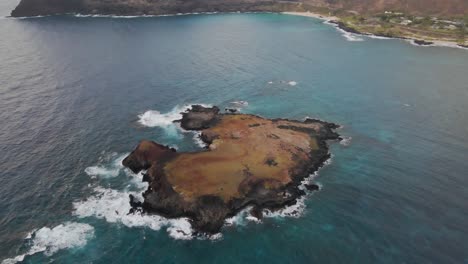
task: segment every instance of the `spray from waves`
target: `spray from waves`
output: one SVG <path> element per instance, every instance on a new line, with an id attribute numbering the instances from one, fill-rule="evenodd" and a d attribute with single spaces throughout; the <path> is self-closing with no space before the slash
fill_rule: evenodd
<path id="1" fill-rule="evenodd" d="M 138 115 L 139 120 L 137 121 L 142 125 L 148 127 L 165 127 L 172 126 L 174 121 L 182 118 L 181 112 L 185 111 L 190 106 L 185 105 L 183 106 L 176 106 L 170 111 L 166 113 L 162 113 L 158 111 L 154 110 L 148 110 L 142 114 Z"/>
<path id="2" fill-rule="evenodd" d="M 94 237 L 94 228 L 90 225 L 82 223 L 71 222 L 67 222 L 52 228 L 44 227 L 36 231 L 31 232 L 25 239 L 30 242 L 30 248 L 26 253 L 10 259 L 5 259 L 1 264 L 11 264 L 23 261 L 26 256 L 42 252 L 47 256 L 50 256 L 60 250 L 81 247 L 85 246 L 88 240 Z"/>
<path id="3" fill-rule="evenodd" d="M 180 120 L 182 117 L 182 113 L 188 109 L 195 104 L 187 104 L 182 106 L 176 106 L 170 111 L 166 113 L 162 113 L 156 110 L 149 110 L 139 115 L 138 116 L 138 123 L 146 127 L 159 127 L 163 129 L 168 136 L 179 139 L 182 137 L 182 133 L 195 133 L 193 138 L 195 142 L 199 147 L 203 148 L 206 146 L 199 138 L 198 133 L 191 131 L 186 131 L 181 128 L 179 124 L 173 122 L 176 120 Z M 211 105 L 205 104 L 197 104 L 206 107 L 211 107 Z"/>
<path id="4" fill-rule="evenodd" d="M 206 148 L 207 146 L 207 144 L 201 140 L 201 132 L 194 132 L 193 139 L 194 143 L 201 148 Z"/>
<path id="5" fill-rule="evenodd" d="M 343 36 L 349 41 L 355 42 L 364 41 L 364 39 L 360 37 L 357 36 L 357 35 L 347 32 L 343 32 Z"/>
<path id="6" fill-rule="evenodd" d="M 105 158 L 102 159 L 107 160 L 110 158 L 115 158 L 110 165 L 106 166 L 102 165 L 90 166 L 85 169 L 85 173 L 90 176 L 97 176 L 106 178 L 107 177 L 117 177 L 121 169 L 123 169 L 122 161 L 128 154 L 129 153 L 123 154 L 116 158 L 114 157 L 118 155 L 116 153 L 112 153 L 111 155 Z"/>
<path id="7" fill-rule="evenodd" d="M 261 220 L 251 215 L 250 212 L 251 211 L 253 207 L 247 207 L 238 213 L 234 216 L 226 219 L 225 222 L 225 226 L 244 226 L 248 223 L 250 222 L 261 223 Z"/>
<path id="8" fill-rule="evenodd" d="M 136 191 L 118 190 L 98 186 L 94 188 L 94 195 L 83 200 L 79 201 L 73 203 L 74 210 L 72 215 L 82 218 L 93 217 L 104 220 L 110 223 L 119 223 L 129 227 L 147 227 L 153 230 L 159 230 L 165 226 L 170 236 L 176 239 L 192 239 L 193 233 L 190 223 L 187 218 L 173 219 L 167 219 L 163 217 L 155 215 L 147 215 L 140 212 L 136 212 L 129 214 L 131 208 L 129 196 L 132 195 L 138 200 L 143 201 L 142 192 L 148 188 L 148 183 L 143 182 L 143 171 L 137 174 L 133 173 L 129 170 L 122 167 L 121 162 L 126 155 L 119 156 L 106 167 L 102 167 L 103 171 L 107 172 L 117 170 L 117 176 L 122 168 L 130 180 L 128 187 L 132 185 L 137 189 Z"/>
<path id="9" fill-rule="evenodd" d="M 340 28 L 335 24 L 328 21 L 324 21 L 323 23 L 327 25 L 333 26 L 335 29 L 342 33 L 342 34 L 348 41 L 355 42 L 364 41 L 364 39 L 360 37 L 360 35 L 348 32 Z"/>
<path id="10" fill-rule="evenodd" d="M 94 191 L 96 194 L 82 201 L 72 203 L 75 210 L 73 214 L 79 218 L 94 217 L 105 220 L 110 223 L 119 223 L 129 227 L 147 227 L 153 230 L 159 230 L 164 227 L 167 227 L 167 231 L 172 238 L 179 239 L 192 239 L 193 232 L 190 223 L 187 218 L 169 219 L 156 215 L 147 215 L 140 212 L 137 212 L 129 214 L 131 207 L 129 201 L 129 194 L 142 199 L 141 192 L 118 191 L 101 187 L 96 187 Z"/>
<path id="11" fill-rule="evenodd" d="M 188 109 L 193 105 L 201 105 L 205 107 L 211 107 L 211 105 L 203 104 L 187 104 L 180 106 L 176 106 L 170 111 L 166 113 L 162 113 L 156 110 L 149 110 L 139 115 L 138 116 L 138 123 L 144 126 L 149 127 L 163 127 L 173 126 L 175 120 L 180 120 L 182 117 L 182 113 Z"/>
<path id="12" fill-rule="evenodd" d="M 342 137 L 342 139 L 339 143 L 343 146 L 347 146 L 346 147 L 350 145 L 352 140 L 352 137 L 348 136 L 350 137 Z"/>
<path id="13" fill-rule="evenodd" d="M 281 218 L 290 217 L 297 218 L 301 217 L 304 213 L 306 209 L 306 205 L 305 203 L 307 196 L 302 196 L 296 200 L 295 204 L 288 206 L 279 210 L 272 211 L 265 208 L 262 213 L 265 218 Z M 254 217 L 250 213 L 253 207 L 247 207 L 234 216 L 225 220 L 225 226 L 244 226 L 249 223 L 260 223 L 263 221 Z M 332 163 L 333 155 L 331 155 L 329 159 L 325 161 L 321 168 L 311 175 L 303 180 L 299 186 L 300 190 L 306 190 L 305 185 L 312 183 L 318 176 L 321 169 L 328 166 Z M 319 182 L 318 184 L 321 190 L 323 186 Z"/>

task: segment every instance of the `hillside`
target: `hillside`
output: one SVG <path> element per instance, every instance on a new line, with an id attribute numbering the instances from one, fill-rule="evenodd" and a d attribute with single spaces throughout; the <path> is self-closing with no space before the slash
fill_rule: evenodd
<path id="1" fill-rule="evenodd" d="M 198 12 L 222 12 L 245 11 L 269 11 L 273 12 L 290 11 L 305 11 L 318 8 L 326 12 L 342 12 L 347 11 L 358 12 L 362 14 L 374 14 L 389 10 L 418 15 L 453 16 L 468 15 L 468 1 L 464 0 L 296 0 L 286 1 L 264 0 L 226 0 L 222 1 L 216 0 L 21 0 L 18 6 L 12 11 L 11 15 L 16 17 L 71 13 L 94 14 L 139 15 L 153 15 Z"/>

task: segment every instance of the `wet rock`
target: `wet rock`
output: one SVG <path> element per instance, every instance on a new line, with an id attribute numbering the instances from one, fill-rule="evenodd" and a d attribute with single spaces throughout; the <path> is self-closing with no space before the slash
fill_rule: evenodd
<path id="1" fill-rule="evenodd" d="M 434 42 L 427 41 L 423 40 L 414 40 L 414 43 L 421 46 L 426 46 L 434 44 Z"/>
<path id="2" fill-rule="evenodd" d="M 186 130 L 201 130 L 207 128 L 211 126 L 216 122 L 218 118 L 219 108 L 215 106 L 213 107 L 204 107 L 200 105 L 195 105 L 191 107 L 193 108 L 187 110 L 186 112 L 182 113 L 182 119 L 178 121 L 181 123 L 181 127 Z"/>
<path id="3" fill-rule="evenodd" d="M 305 187 L 307 190 L 312 191 L 318 191 L 320 189 L 319 185 L 315 184 L 306 184 Z"/>

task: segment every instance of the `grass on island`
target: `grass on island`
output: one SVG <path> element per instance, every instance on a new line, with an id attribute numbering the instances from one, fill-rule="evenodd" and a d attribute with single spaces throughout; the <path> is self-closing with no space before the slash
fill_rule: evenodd
<path id="1" fill-rule="evenodd" d="M 274 121 L 254 116 L 253 115 L 225 115 L 217 125 L 202 132 L 217 135 L 217 139 L 213 141 L 207 151 L 188 153 L 183 153 L 167 164 L 164 169 L 168 180 L 176 191 L 187 201 L 191 201 L 195 198 L 204 195 L 215 195 L 220 197 L 225 201 L 244 196 L 257 181 L 261 183 L 265 189 L 277 189 L 291 182 L 291 175 L 302 161 L 309 159 L 309 151 L 318 149 L 317 141 L 307 133 L 283 128 L 292 123 L 284 120 Z M 295 127 L 304 127 L 319 130 L 320 124 L 293 123 Z"/>

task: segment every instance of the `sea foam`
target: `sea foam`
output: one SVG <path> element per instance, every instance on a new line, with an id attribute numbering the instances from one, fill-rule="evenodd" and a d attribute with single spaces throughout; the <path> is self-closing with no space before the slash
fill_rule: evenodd
<path id="1" fill-rule="evenodd" d="M 71 222 L 67 222 L 51 228 L 44 227 L 30 233 L 25 239 L 30 241 L 31 247 L 26 253 L 10 259 L 5 259 L 1 264 L 11 264 L 23 261 L 26 256 L 42 252 L 47 256 L 51 256 L 59 250 L 86 246 L 86 242 L 94 236 L 94 228 L 90 225 L 82 223 Z"/>
<path id="2" fill-rule="evenodd" d="M 105 178 L 110 177 L 115 177 L 119 175 L 120 170 L 124 168 L 122 164 L 123 159 L 129 154 L 128 153 L 120 155 L 112 161 L 110 165 L 104 166 L 106 165 L 100 165 L 92 166 L 85 168 L 85 173 L 89 175 L 90 176 L 97 176 Z M 116 156 L 115 152 L 114 154 L 110 156 Z"/>
<path id="3" fill-rule="evenodd" d="M 149 215 L 139 212 L 129 214 L 131 207 L 129 201 L 129 195 L 132 195 L 141 201 L 142 199 L 141 192 L 135 192 L 121 191 L 100 187 L 96 187 L 94 190 L 95 194 L 83 201 L 73 202 L 74 211 L 73 214 L 80 218 L 93 217 L 104 220 L 110 223 L 119 223 L 129 227 L 147 227 L 153 230 L 159 230 L 164 227 L 167 227 L 167 231 L 172 238 L 179 239 L 191 239 L 193 232 L 190 223 L 187 218 L 169 219 L 156 215 Z"/>
<path id="4" fill-rule="evenodd" d="M 165 131 L 166 135 L 171 138 L 180 139 L 182 138 L 182 133 L 194 133 L 193 138 L 196 145 L 202 148 L 206 147 L 206 145 L 199 137 L 199 133 L 182 129 L 178 123 L 173 122 L 182 118 L 182 113 L 188 109 L 195 104 L 187 104 L 182 106 L 177 106 L 168 112 L 162 113 L 156 110 L 149 110 L 139 115 L 138 116 L 138 123 L 146 127 L 157 127 L 161 128 Z M 206 107 L 211 107 L 211 105 L 205 104 L 196 104 Z"/>
<path id="5" fill-rule="evenodd" d="M 195 104 L 188 104 L 184 105 L 175 107 L 170 111 L 166 113 L 162 113 L 156 110 L 149 110 L 139 115 L 138 116 L 138 123 L 144 126 L 149 127 L 166 127 L 174 125 L 173 121 L 182 119 L 182 113 L 188 109 Z M 197 104 L 206 107 L 211 107 L 211 105 L 203 104 Z"/>

